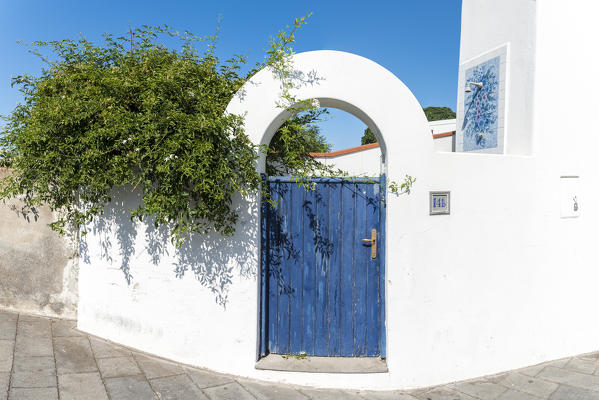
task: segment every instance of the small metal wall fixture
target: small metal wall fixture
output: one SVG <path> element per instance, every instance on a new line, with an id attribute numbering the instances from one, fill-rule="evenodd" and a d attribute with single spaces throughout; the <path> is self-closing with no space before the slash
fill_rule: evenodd
<path id="1" fill-rule="evenodd" d="M 450 215 L 450 191 L 431 191 L 429 195 L 429 205 L 430 215 Z"/>
<path id="2" fill-rule="evenodd" d="M 576 218 L 580 217 L 580 195 L 581 191 L 580 186 L 580 177 L 577 175 L 568 175 L 564 176 L 560 176 L 560 198 L 561 196 L 560 205 L 560 218 Z"/>

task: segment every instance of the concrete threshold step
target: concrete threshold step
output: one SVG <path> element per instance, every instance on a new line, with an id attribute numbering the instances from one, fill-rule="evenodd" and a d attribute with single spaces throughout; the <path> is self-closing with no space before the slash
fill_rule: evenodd
<path id="1" fill-rule="evenodd" d="M 384 373 L 388 371 L 386 360 L 378 357 L 328 357 L 306 356 L 270 354 L 262 358 L 255 364 L 255 369 L 266 370 L 320 373 Z"/>

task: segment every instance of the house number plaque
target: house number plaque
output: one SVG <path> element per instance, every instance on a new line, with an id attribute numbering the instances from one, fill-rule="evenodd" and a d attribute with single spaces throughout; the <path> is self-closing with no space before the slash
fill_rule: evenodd
<path id="1" fill-rule="evenodd" d="M 430 215 L 446 215 L 450 214 L 450 191 L 436 191 L 434 192 L 430 192 Z"/>

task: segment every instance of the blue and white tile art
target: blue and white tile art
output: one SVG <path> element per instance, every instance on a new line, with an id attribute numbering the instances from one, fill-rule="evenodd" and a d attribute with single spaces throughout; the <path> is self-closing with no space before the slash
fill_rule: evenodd
<path id="1" fill-rule="evenodd" d="M 456 124 L 456 152 L 467 152 L 503 154 L 505 145 L 506 99 L 507 76 L 509 61 L 509 43 L 464 62 L 460 66 L 458 89 L 458 98 Z"/>
<path id="2" fill-rule="evenodd" d="M 498 144 L 498 132 L 499 78 L 500 57 L 496 57 L 487 61 L 477 65 L 467 70 L 465 74 L 465 84 L 470 86 L 470 92 L 466 93 L 464 100 L 464 117 L 462 122 L 463 142 L 463 151 L 497 148 Z M 482 83 L 482 87 L 470 83 Z"/>

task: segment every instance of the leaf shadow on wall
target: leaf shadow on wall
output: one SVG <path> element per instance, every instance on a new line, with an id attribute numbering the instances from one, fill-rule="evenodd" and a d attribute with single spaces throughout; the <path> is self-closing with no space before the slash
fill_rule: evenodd
<path id="1" fill-rule="evenodd" d="M 158 275 L 162 279 L 169 279 L 164 274 L 164 269 L 168 268 L 176 278 L 182 278 L 189 273 L 193 274 L 200 285 L 209 290 L 214 296 L 215 302 L 223 307 L 227 306 L 229 289 L 236 275 L 242 278 L 253 279 L 257 276 L 257 266 L 254 261 L 258 253 L 256 240 L 259 228 L 257 217 L 257 203 L 239 198 L 233 199 L 240 216 L 235 233 L 231 236 L 223 236 L 218 233 L 212 233 L 204 235 L 194 234 L 178 249 L 170 243 L 169 228 L 164 226 L 155 227 L 153 221 L 149 218 L 142 221 L 132 221 L 129 209 L 135 209 L 141 201 L 141 192 L 128 187 L 113 190 L 112 201 L 105 209 L 103 216 L 95 219 L 88 229 L 89 233 L 80 239 L 80 255 L 83 262 L 98 268 L 107 264 L 109 269 L 120 269 L 127 286 L 131 286 L 138 274 Z"/>

